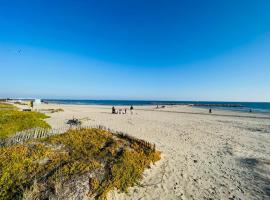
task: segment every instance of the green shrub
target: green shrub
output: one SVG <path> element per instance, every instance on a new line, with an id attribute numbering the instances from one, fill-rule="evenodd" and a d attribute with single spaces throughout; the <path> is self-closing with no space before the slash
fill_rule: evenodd
<path id="1" fill-rule="evenodd" d="M 103 174 L 100 174 L 96 177 L 89 177 L 89 195 L 93 196 L 97 199 L 105 199 L 108 192 L 116 187 L 119 191 L 126 192 L 128 188 L 136 184 L 140 181 L 144 169 L 150 166 L 150 164 L 160 159 L 160 153 L 148 147 L 141 145 L 134 145 L 133 141 L 129 141 L 107 131 L 96 129 L 82 129 L 80 130 L 70 130 L 64 134 L 42 139 L 30 141 L 22 145 L 16 145 L 8 147 L 0 148 L 0 199 L 21 199 L 30 196 L 37 196 L 42 195 L 38 188 L 42 188 L 51 192 L 56 191 L 57 184 L 76 179 L 76 177 L 84 176 L 94 170 L 103 169 Z"/>
<path id="2" fill-rule="evenodd" d="M 37 127 L 44 128 L 50 128 L 49 124 L 48 124 L 43 120 L 48 117 L 44 114 L 36 112 L 24 112 L 12 109 L 8 110 L 1 110 L 0 108 L 0 139 L 5 138 L 19 131 L 21 131 Z"/>

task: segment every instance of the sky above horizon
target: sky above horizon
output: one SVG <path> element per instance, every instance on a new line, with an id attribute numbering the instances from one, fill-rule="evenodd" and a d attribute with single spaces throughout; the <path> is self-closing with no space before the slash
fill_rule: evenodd
<path id="1" fill-rule="evenodd" d="M 23 98 L 29 97 L 66 99 L 110 99 L 175 100 L 244 101 L 259 101 L 270 102 L 270 1 L 266 0 L 235 1 L 231 0 L 209 0 L 205 1 L 195 0 L 144 1 L 140 0 L 91 1 L 55 0 L 0 0 L 0 97 Z"/>

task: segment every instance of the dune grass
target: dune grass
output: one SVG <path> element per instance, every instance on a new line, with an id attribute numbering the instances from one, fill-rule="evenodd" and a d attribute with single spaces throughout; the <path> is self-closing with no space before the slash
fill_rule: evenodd
<path id="1" fill-rule="evenodd" d="M 108 192 L 115 188 L 122 192 L 126 192 L 128 188 L 138 183 L 141 179 L 143 171 L 152 163 L 160 159 L 160 153 L 154 149 L 144 145 L 142 143 L 135 140 L 123 138 L 104 130 L 96 129 L 82 129 L 80 130 L 70 130 L 64 134 L 50 137 L 45 139 L 33 140 L 21 145 L 6 147 L 0 149 L 0 199 L 22 199 L 30 194 L 31 198 L 42 199 L 47 199 L 53 196 L 61 199 L 60 195 L 66 193 L 62 190 L 59 190 L 59 185 L 67 184 L 62 188 L 67 188 L 70 180 L 74 181 L 78 178 L 87 176 L 89 188 L 88 195 L 100 199 L 105 199 Z M 97 170 L 101 171 L 94 176 L 92 172 Z M 88 175 L 92 173 L 91 177 Z"/>
<path id="2" fill-rule="evenodd" d="M 9 104 L 1 103 L 0 104 L 0 139 L 2 139 L 12 135 L 13 134 L 19 131 L 20 131 L 36 127 L 46 128 L 50 128 L 49 124 L 48 124 L 43 120 L 48 117 L 44 114 L 36 112 L 24 112 L 20 111 L 14 106 Z"/>
<path id="3" fill-rule="evenodd" d="M 41 109 L 40 111 L 48 112 L 53 113 L 61 112 L 65 111 L 61 108 L 57 108 L 59 109 Z"/>
<path id="4" fill-rule="evenodd" d="M 64 109 L 60 108 L 56 109 L 52 109 L 51 112 L 53 113 L 60 112 L 64 112 Z"/>
<path id="5" fill-rule="evenodd" d="M 0 110 L 16 110 L 18 109 L 14 106 L 10 104 L 6 103 L 0 102 Z"/>

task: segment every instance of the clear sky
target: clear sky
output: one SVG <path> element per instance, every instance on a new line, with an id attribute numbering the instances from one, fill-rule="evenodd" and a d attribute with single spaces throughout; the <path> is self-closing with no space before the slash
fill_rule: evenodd
<path id="1" fill-rule="evenodd" d="M 196 100 L 243 101 L 270 101 L 270 0 L 264 0 L 174 0 L 87 0 L 31 0 L 0 0 L 0 97 L 30 97 L 53 98 L 89 99 Z"/>

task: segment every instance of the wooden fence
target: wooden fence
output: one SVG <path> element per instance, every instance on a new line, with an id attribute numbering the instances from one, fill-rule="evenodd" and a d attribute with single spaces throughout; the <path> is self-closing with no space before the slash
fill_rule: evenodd
<path id="1" fill-rule="evenodd" d="M 155 150 L 155 144 L 150 143 L 132 136 L 120 131 L 116 131 L 101 125 L 89 125 L 87 126 L 66 126 L 59 128 L 53 129 L 35 128 L 26 130 L 19 132 L 18 132 L 14 135 L 5 139 L 0 140 L 0 147 L 8 146 L 16 144 L 21 144 L 29 140 L 33 139 L 44 138 L 55 135 L 62 134 L 66 132 L 71 129 L 79 130 L 84 128 L 88 129 L 93 128 L 95 128 L 108 131 L 112 133 L 117 137 L 129 140 L 131 142 L 135 142 L 150 149 Z"/>

